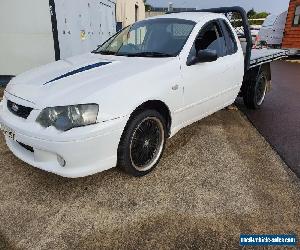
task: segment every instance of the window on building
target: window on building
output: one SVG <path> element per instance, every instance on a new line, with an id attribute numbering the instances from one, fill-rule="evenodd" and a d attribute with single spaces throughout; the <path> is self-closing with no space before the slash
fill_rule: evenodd
<path id="1" fill-rule="evenodd" d="M 298 5 L 295 10 L 295 13 L 293 25 L 295 26 L 299 26 L 300 24 L 300 5 Z"/>

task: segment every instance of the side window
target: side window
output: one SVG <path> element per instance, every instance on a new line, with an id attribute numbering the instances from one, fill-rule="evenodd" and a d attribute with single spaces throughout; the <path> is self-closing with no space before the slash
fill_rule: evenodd
<path id="1" fill-rule="evenodd" d="M 228 24 L 225 20 L 221 20 L 224 31 L 226 38 L 227 55 L 231 55 L 236 53 L 238 49 L 235 37 L 232 30 Z"/>
<path id="2" fill-rule="evenodd" d="M 189 57 L 190 58 L 194 56 L 201 50 L 210 49 L 210 50 L 214 50 L 218 53 L 218 57 L 222 57 L 226 55 L 226 45 L 225 38 L 219 25 L 217 21 L 212 21 L 204 26 L 204 27 L 200 32 L 197 37 L 195 41 L 191 51 Z"/>

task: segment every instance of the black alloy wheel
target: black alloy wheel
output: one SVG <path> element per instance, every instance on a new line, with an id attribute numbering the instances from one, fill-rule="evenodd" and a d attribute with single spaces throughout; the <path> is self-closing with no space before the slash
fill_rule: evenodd
<path id="1" fill-rule="evenodd" d="M 166 123 L 164 117 L 160 113 L 155 110 L 146 110 L 138 113 L 130 119 L 123 133 L 118 150 L 118 165 L 124 169 L 128 173 L 134 176 L 144 176 L 153 170 L 158 163 L 164 150 L 166 139 Z"/>

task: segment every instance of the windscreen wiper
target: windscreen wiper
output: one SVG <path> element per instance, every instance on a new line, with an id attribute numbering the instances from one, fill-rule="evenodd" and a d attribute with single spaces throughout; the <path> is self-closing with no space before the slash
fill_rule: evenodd
<path id="1" fill-rule="evenodd" d="M 116 52 L 105 50 L 101 51 L 93 51 L 93 53 L 95 53 L 105 55 L 115 55 L 116 53 Z"/>

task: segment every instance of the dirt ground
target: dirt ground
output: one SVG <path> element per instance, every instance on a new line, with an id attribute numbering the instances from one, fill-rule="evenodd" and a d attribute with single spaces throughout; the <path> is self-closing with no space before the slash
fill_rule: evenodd
<path id="1" fill-rule="evenodd" d="M 4 91 L 4 88 L 0 87 L 0 101 L 2 99 Z"/>
<path id="2" fill-rule="evenodd" d="M 0 139 L 0 249 L 118 249 L 238 249 L 240 233 L 295 233 L 300 237 L 300 182 L 279 157 L 239 111 L 223 110 L 183 130 L 170 140 L 161 163 L 153 173 L 143 178 L 131 178 L 116 168 L 90 177 L 72 180 L 61 178 L 26 165 L 12 155 L 4 144 L 3 135 Z"/>

